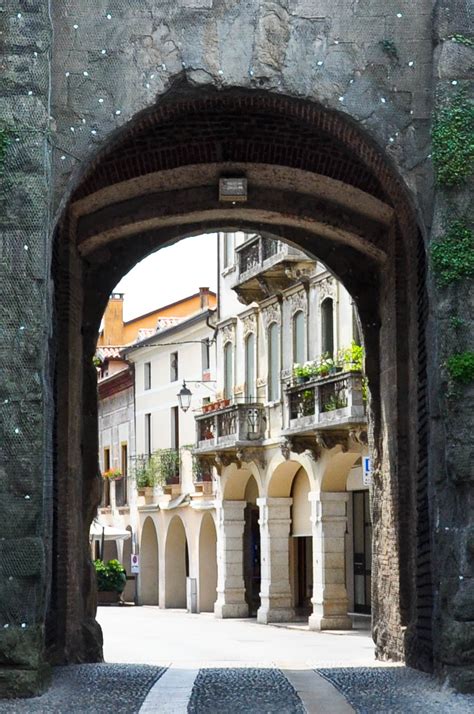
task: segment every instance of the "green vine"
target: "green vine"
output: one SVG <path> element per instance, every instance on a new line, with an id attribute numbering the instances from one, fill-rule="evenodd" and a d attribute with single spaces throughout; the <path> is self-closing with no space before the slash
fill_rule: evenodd
<path id="1" fill-rule="evenodd" d="M 0 175 L 4 174 L 3 173 L 4 169 L 5 158 L 13 137 L 13 132 L 4 122 L 0 122 Z"/>
<path id="2" fill-rule="evenodd" d="M 474 351 L 466 351 L 451 355 L 446 362 L 446 367 L 452 381 L 459 384 L 468 384 L 474 381 Z"/>
<path id="3" fill-rule="evenodd" d="M 379 42 L 379 46 L 380 45 L 384 53 L 388 55 L 392 59 L 396 60 L 398 62 L 399 58 L 398 51 L 396 46 L 394 42 L 390 40 L 384 39 Z"/>
<path id="4" fill-rule="evenodd" d="M 436 113 L 432 132 L 433 146 L 433 161 L 435 173 L 438 184 L 450 187 L 462 184 L 473 172 L 474 166 L 474 105 L 466 96 L 464 91 L 460 91 L 452 100 L 439 108 Z"/>
<path id="5" fill-rule="evenodd" d="M 459 44 L 461 44 L 468 47 L 474 47 L 474 40 L 461 34 L 455 34 L 450 36 L 449 35 L 448 39 Z"/>
<path id="6" fill-rule="evenodd" d="M 465 326 L 466 322 L 463 318 L 456 316 L 451 316 L 450 321 L 451 327 L 452 327 L 456 330 L 461 328 Z"/>
<path id="7" fill-rule="evenodd" d="M 460 219 L 452 223 L 443 237 L 432 244 L 431 251 L 431 257 L 434 270 L 437 276 L 438 285 L 444 286 L 462 279 L 474 275 L 474 232 Z"/>

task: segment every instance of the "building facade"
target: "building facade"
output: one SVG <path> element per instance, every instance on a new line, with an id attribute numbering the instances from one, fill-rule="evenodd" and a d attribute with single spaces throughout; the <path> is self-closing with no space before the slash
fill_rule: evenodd
<path id="1" fill-rule="evenodd" d="M 356 317 L 349 295 L 323 266 L 271 236 L 221 233 L 219 244 L 220 262 L 217 347 L 217 373 L 218 403 L 214 410 L 197 416 L 197 459 L 217 471 L 216 506 L 218 529 L 218 584 L 215 611 L 221 617 L 255 614 L 261 623 L 304 617 L 314 629 L 351 628 L 353 619 L 371 615 L 371 533 L 368 482 L 364 483 L 362 461 L 367 456 L 366 395 Z"/>
<path id="2" fill-rule="evenodd" d="M 193 465 L 192 451 L 195 436 L 194 407 L 215 398 L 215 347 L 213 343 L 215 316 L 215 293 L 201 287 L 197 301 L 194 296 L 179 302 L 180 310 L 163 316 L 163 308 L 154 312 L 154 327 L 142 327 L 140 318 L 135 319 L 137 329 L 134 341 L 122 348 L 98 345 L 97 356 L 100 360 L 99 395 L 99 458 L 102 474 L 102 499 L 98 514 L 100 523 L 132 532 L 130 539 L 105 542 L 103 559 L 117 558 L 123 563 L 130 578 L 123 596 L 127 600 L 135 599 L 142 604 L 160 604 L 164 607 L 184 607 L 186 603 L 186 578 L 197 557 L 188 553 L 185 543 L 199 540 L 202 525 L 199 510 L 204 496 L 211 490 L 208 475 L 199 475 Z M 179 407 L 178 394 L 186 381 L 192 389 L 191 408 L 184 413 Z M 131 576 L 131 553 L 141 555 L 141 569 L 136 579 Z M 212 540 L 213 523 L 204 519 L 205 537 Z M 167 578 L 158 568 L 158 563 L 170 562 Z M 109 307 L 117 319 L 116 299 L 113 295 Z M 206 562 L 204 567 L 206 587 L 209 581 Z M 104 334 L 108 323 L 106 313 L 104 321 Z M 215 555 L 207 560 L 215 565 Z M 172 534 L 176 536 L 168 539 L 170 524 Z"/>
<path id="3" fill-rule="evenodd" d="M 124 354 L 134 364 L 135 386 L 136 459 L 142 464 L 168 457 L 170 450 L 179 453 L 179 469 L 145 489 L 138 486 L 135 516 L 140 551 L 139 602 L 164 607 L 186 607 L 192 611 L 214 611 L 217 617 L 256 617 L 262 623 L 306 618 L 313 629 L 347 629 L 355 619 L 371 618 L 371 531 L 368 484 L 363 478 L 362 459 L 367 456 L 366 395 L 356 317 L 347 291 L 319 264 L 273 237 L 240 233 L 219 234 L 219 302 L 212 316 L 197 315 L 129 347 Z M 191 410 L 182 413 L 176 395 L 184 379 L 194 390 Z"/>

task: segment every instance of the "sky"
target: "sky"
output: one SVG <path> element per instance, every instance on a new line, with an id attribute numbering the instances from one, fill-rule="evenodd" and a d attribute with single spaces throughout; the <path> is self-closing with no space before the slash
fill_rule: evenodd
<path id="1" fill-rule="evenodd" d="M 215 292 L 217 287 L 217 234 L 213 233 L 193 237 L 182 240 L 172 246 L 160 249 L 137 264 L 116 286 L 115 291 L 124 293 L 124 319 L 128 320 L 185 297 L 198 292 L 199 287 L 208 287 Z"/>

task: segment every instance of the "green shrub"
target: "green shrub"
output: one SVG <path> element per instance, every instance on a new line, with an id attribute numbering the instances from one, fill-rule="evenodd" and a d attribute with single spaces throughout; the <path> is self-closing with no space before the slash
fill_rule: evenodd
<path id="1" fill-rule="evenodd" d="M 97 579 L 97 587 L 99 591 L 115 591 L 120 593 L 124 590 L 126 583 L 126 571 L 119 561 L 114 559 L 110 560 L 106 563 L 99 559 L 94 561 Z"/>

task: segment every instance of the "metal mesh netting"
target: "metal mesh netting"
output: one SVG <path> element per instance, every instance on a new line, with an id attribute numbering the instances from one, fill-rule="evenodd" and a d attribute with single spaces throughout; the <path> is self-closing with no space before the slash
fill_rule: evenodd
<path id="1" fill-rule="evenodd" d="M 27 627 L 43 620 L 51 565 L 44 553 L 51 553 L 53 389 L 49 331 L 52 320 L 52 293 L 50 283 L 51 227 L 82 172 L 112 136 L 139 111 L 152 105 L 183 72 L 194 84 L 257 87 L 316 98 L 355 115 L 373 112 L 374 131 L 396 135 L 407 94 L 425 82 L 431 55 L 429 12 L 419 12 L 412 1 L 400 0 L 395 9 L 386 3 L 363 3 L 374 8 L 372 15 L 354 17 L 333 0 L 318 3 L 318 16 L 310 0 L 289 0 L 283 3 L 213 0 L 82 0 L 5 0 L 0 11 L 0 24 L 6 61 L 0 89 L 0 228 L 1 292 L 0 313 L 1 376 L 0 385 L 0 557 L 0 629 L 14 625 Z M 396 39 L 400 65 L 386 59 L 379 43 L 387 31 Z M 366 64 L 371 68 L 359 82 L 353 67 Z M 456 1 L 460 16 L 467 20 L 468 6 Z M 387 112 L 386 124 L 378 120 L 381 111 Z M 399 87 L 401 99 L 391 101 Z M 278 5 L 278 13 L 270 12 L 272 5 Z"/>
<path id="2" fill-rule="evenodd" d="M 52 472 L 51 426 L 52 422 L 52 393 L 48 363 L 48 329 L 49 289 L 48 280 L 50 176 L 49 167 L 49 88 L 51 31 L 47 3 L 6 0 L 0 10 L 0 26 L 3 54 L 2 78 L 0 94 L 0 353 L 0 637 L 7 638 L 13 625 L 27 630 L 43 620 L 47 595 L 44 584 L 48 582 L 45 552 L 49 552 Z"/>

